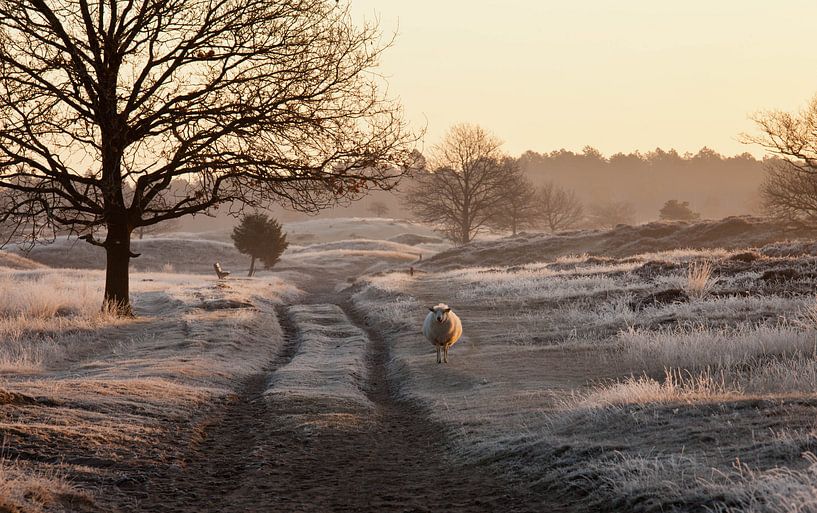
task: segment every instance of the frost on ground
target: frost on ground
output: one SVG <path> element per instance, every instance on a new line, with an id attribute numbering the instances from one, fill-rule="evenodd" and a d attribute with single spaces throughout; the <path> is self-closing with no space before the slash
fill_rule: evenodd
<path id="1" fill-rule="evenodd" d="M 372 273 L 401 266 L 406 270 L 434 251 L 421 244 L 416 246 L 381 240 L 360 239 L 337 241 L 301 246 L 292 246 L 282 258 L 280 265 L 318 274 L 328 271 L 335 272 L 346 272 L 350 274 L 349 278 L 354 280 L 362 265 L 366 266 L 365 273 Z"/>
<path id="2" fill-rule="evenodd" d="M 294 266 L 302 270 L 328 263 L 339 268 L 357 268 L 349 261 L 363 257 L 371 260 L 371 265 L 379 265 L 368 272 L 392 267 L 396 263 L 410 264 L 452 246 L 424 225 L 403 220 L 376 218 L 342 218 L 338 219 L 315 219 L 288 223 L 284 226 L 290 245 L 275 270 Z M 195 233 L 180 232 L 151 235 L 131 241 L 133 251 L 141 255 L 131 261 L 131 268 L 139 272 L 164 273 L 213 273 L 213 264 L 219 261 L 224 269 L 232 272 L 232 277 L 247 274 L 251 258 L 238 252 L 231 239 L 229 230 L 215 232 Z M 7 251 L 0 251 L 0 268 L 31 269 L 48 266 L 82 269 L 105 269 L 105 253 L 103 249 L 72 237 L 58 236 L 53 242 L 32 247 L 23 245 Z M 269 271 L 258 269 L 259 276 L 269 275 Z"/>
<path id="3" fill-rule="evenodd" d="M 297 352 L 289 363 L 274 372 L 265 395 L 270 401 L 287 402 L 288 410 L 295 413 L 300 411 L 299 404 L 305 412 L 323 411 L 331 414 L 343 413 L 361 414 L 374 407 L 363 391 L 366 381 L 366 355 L 368 340 L 365 334 L 353 325 L 338 306 L 329 304 L 292 306 L 289 310 L 290 321 L 295 325 L 300 342 Z"/>
<path id="4" fill-rule="evenodd" d="M 238 382 L 259 370 L 282 343 L 274 305 L 299 293 L 296 288 L 274 277 L 222 283 L 208 276 L 173 274 L 133 274 L 131 283 L 136 318 L 124 320 L 99 311 L 105 274 L 97 271 L 35 269 L 26 271 L 7 271 L 0 275 L 0 294 L 7 299 L 0 310 L 0 403 L 3 407 L 0 428 L 3 438 L 3 462 L 0 471 L 0 510 L 20 512 L 106 510 L 118 486 L 148 478 L 159 462 L 172 461 L 200 436 L 201 424 L 214 406 L 229 399 Z M 98 496 L 91 491 L 105 485 L 107 493 Z"/>
<path id="5" fill-rule="evenodd" d="M 445 269 L 492 265 L 521 265 L 584 253 L 601 257 L 624 257 L 651 252 L 662 252 L 687 248 L 724 249 L 736 249 L 762 246 L 777 243 L 769 247 L 770 255 L 778 256 L 802 254 L 804 249 L 815 249 L 814 243 L 799 243 L 792 245 L 785 241 L 796 238 L 813 241 L 817 234 L 814 229 L 805 228 L 793 229 L 785 223 L 772 221 L 765 218 L 743 216 L 714 220 L 706 220 L 692 223 L 659 221 L 637 226 L 620 225 L 610 230 L 591 230 L 562 232 L 554 234 L 525 234 L 497 241 L 480 241 L 442 252 L 426 263 L 427 269 Z"/>
<path id="6" fill-rule="evenodd" d="M 386 333 L 391 341 L 391 369 L 405 398 L 420 404 L 448 428 L 453 451 L 459 458 L 491 464 L 524 487 L 573 491 L 584 505 L 619 511 L 814 511 L 814 456 L 817 451 L 817 363 L 817 318 L 814 295 L 817 278 L 808 245 L 779 244 L 750 251 L 744 249 L 678 250 L 629 255 L 624 258 L 582 255 L 536 263 L 536 255 L 512 253 L 504 256 L 515 265 L 500 264 L 510 242 L 498 240 L 431 258 L 421 274 L 394 273 L 368 277 L 356 288 L 352 300 L 372 325 Z M 464 339 L 451 351 L 449 366 L 435 364 L 433 348 L 420 335 L 426 306 L 446 301 L 463 319 Z M 669 227 L 666 237 L 730 227 L 726 224 Z M 475 252 L 488 256 L 490 266 L 470 267 Z M 747 221 L 735 220 L 735 242 Z M 434 269 L 437 260 L 444 270 Z"/>
<path id="7" fill-rule="evenodd" d="M 133 252 L 140 253 L 140 257 L 132 260 L 131 267 L 137 271 L 148 272 L 189 272 L 204 273 L 213 272 L 213 263 L 220 262 L 225 269 L 246 272 L 249 266 L 249 258 L 239 253 L 231 242 L 200 239 L 187 234 L 176 237 L 169 234 L 160 236 L 136 239 L 131 242 Z M 75 238 L 59 236 L 51 243 L 23 249 L 27 250 L 25 255 L 32 260 L 48 266 L 83 269 L 104 269 L 106 260 L 104 249 Z"/>

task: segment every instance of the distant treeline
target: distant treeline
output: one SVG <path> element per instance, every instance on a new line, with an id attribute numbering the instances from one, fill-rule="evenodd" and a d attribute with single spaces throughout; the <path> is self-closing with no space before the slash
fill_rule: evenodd
<path id="1" fill-rule="evenodd" d="M 673 199 L 689 202 L 689 206 L 703 218 L 716 218 L 751 213 L 760 213 L 760 203 L 758 189 L 764 175 L 764 162 L 747 153 L 730 157 L 724 156 L 708 148 L 704 148 L 694 154 L 660 149 L 646 153 L 636 152 L 627 154 L 619 153 L 606 157 L 593 147 L 587 147 L 579 153 L 562 149 L 547 153 L 527 152 L 518 157 L 519 164 L 534 184 L 541 185 L 549 181 L 576 193 L 586 208 L 607 203 L 626 201 L 634 206 L 638 223 L 658 219 L 659 211 L 666 201 Z M 373 191 L 366 197 L 350 205 L 325 211 L 320 215 L 331 217 L 359 216 L 364 217 L 374 216 L 376 204 L 386 205 L 385 217 L 412 218 L 399 191 Z M 203 216 L 192 219 L 184 219 L 182 229 L 214 229 L 233 225 L 236 220 L 219 215 L 216 219 Z M 276 206 L 271 214 L 282 220 L 302 219 L 306 216 Z"/>
<path id="2" fill-rule="evenodd" d="M 520 165 L 534 183 L 539 184 L 552 181 L 565 188 L 574 190 L 586 206 L 614 201 L 628 201 L 634 205 L 638 222 L 657 219 L 659 210 L 666 201 L 672 199 L 689 202 L 691 208 L 705 218 L 721 218 L 727 216 L 758 212 L 760 207 L 758 188 L 764 176 L 764 162 L 747 153 L 726 157 L 706 147 L 695 153 L 680 154 L 674 150 L 665 151 L 660 148 L 648 153 L 617 153 L 607 158 L 594 148 L 586 146 L 580 154 L 564 149 L 547 153 L 526 152 L 519 159 Z"/>

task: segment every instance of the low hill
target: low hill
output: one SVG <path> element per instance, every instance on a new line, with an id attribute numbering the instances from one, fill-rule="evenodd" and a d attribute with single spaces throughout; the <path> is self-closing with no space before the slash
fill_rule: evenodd
<path id="1" fill-rule="evenodd" d="M 441 242 L 438 235 L 432 229 L 425 225 L 401 219 L 379 218 L 316 218 L 311 220 L 284 223 L 284 228 L 291 243 L 298 244 L 310 244 L 355 239 L 386 240 L 405 235 L 415 235 L 431 239 L 435 242 Z M 402 239 L 394 241 L 404 243 Z M 422 242 L 431 242 L 430 239 Z"/>
<path id="2" fill-rule="evenodd" d="M 35 261 L 15 253 L 7 251 L 0 251 L 0 268 L 19 270 L 29 270 L 45 268 L 46 266 L 41 263 Z"/>
<path id="3" fill-rule="evenodd" d="M 350 218 L 346 219 L 317 219 L 286 224 L 290 246 L 276 268 L 280 269 L 294 265 L 314 265 L 319 269 L 327 257 L 351 258 L 350 265 L 363 258 L 372 260 L 372 266 L 377 261 L 400 263 L 410 262 L 448 248 L 450 244 L 437 237 L 427 226 L 400 220 L 373 218 Z M 220 262 L 223 268 L 235 274 L 246 273 L 251 258 L 238 252 L 230 239 L 228 232 L 208 232 L 199 234 L 189 233 L 170 233 L 131 240 L 131 250 L 141 255 L 131 260 L 131 269 L 135 271 L 171 271 L 189 273 L 212 273 L 214 262 Z M 26 255 L 31 265 L 44 265 L 57 268 L 104 269 L 106 262 L 105 251 L 101 248 L 73 238 L 59 237 L 54 242 L 35 246 Z M 24 260 L 19 254 L 9 253 L 9 257 Z M 407 241 L 407 243 L 388 241 L 388 238 Z M 0 256 L 0 266 L 4 265 Z"/>
<path id="4" fill-rule="evenodd" d="M 249 258 L 238 252 L 232 244 L 210 240 L 187 238 L 153 237 L 132 241 L 132 251 L 141 255 L 131 260 L 131 269 L 138 271 L 147 271 L 174 270 L 180 272 L 212 272 L 212 265 L 218 260 L 225 269 L 244 268 L 249 267 Z M 106 264 L 105 250 L 84 241 L 59 237 L 52 243 L 35 246 L 27 255 L 30 259 L 50 267 L 85 269 L 104 269 Z"/>
<path id="5" fill-rule="evenodd" d="M 757 247 L 782 241 L 813 240 L 817 237 L 817 229 L 794 229 L 781 223 L 758 217 L 740 216 L 716 220 L 691 223 L 681 222 L 654 222 L 636 226 L 620 225 L 608 231 L 595 230 L 575 231 L 553 234 L 523 234 L 513 237 L 490 241 L 477 241 L 436 254 L 423 263 L 424 268 L 451 269 L 472 266 L 503 265 L 519 265 L 533 262 L 552 260 L 562 256 L 580 254 L 615 257 L 623 257 L 649 252 L 688 248 L 705 249 L 717 248 L 730 249 Z"/>

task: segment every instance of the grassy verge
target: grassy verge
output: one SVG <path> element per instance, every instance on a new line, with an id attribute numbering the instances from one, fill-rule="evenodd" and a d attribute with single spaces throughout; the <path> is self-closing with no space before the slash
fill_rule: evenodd
<path id="1" fill-rule="evenodd" d="M 95 271 L 39 270 L 4 273 L 0 279 L 0 287 L 10 298 L 0 313 L 0 403 L 4 412 L 0 424 L 4 458 L 0 511 L 28 512 L 51 511 L 107 511 L 119 492 L 126 494 L 129 484 L 146 481 L 157 466 L 173 464 L 192 446 L 197 444 L 210 415 L 231 398 L 234 391 L 247 376 L 260 372 L 281 345 L 280 330 L 274 309 L 275 304 L 298 293 L 292 285 L 270 276 L 260 279 L 219 282 L 206 276 L 162 273 L 134 274 L 132 290 L 136 318 L 120 319 L 99 310 L 104 274 Z"/>

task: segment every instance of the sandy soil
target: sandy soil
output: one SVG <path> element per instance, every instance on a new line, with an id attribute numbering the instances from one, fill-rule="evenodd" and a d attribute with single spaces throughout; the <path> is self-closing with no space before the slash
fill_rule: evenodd
<path id="1" fill-rule="evenodd" d="M 548 493 L 532 494 L 503 480 L 482 465 L 464 465 L 450 459 L 445 431 L 416 406 L 398 399 L 386 371 L 388 355 L 385 340 L 378 333 L 367 332 L 368 347 L 363 391 L 367 404 L 363 406 L 330 397 L 310 398 L 265 393 L 269 380 L 297 354 L 301 340 L 301 328 L 288 313 L 292 306 L 280 310 L 286 342 L 265 371 L 248 378 L 239 392 L 222 411 L 214 413 L 202 435 L 204 440 L 178 461 L 165 467 L 147 482 L 131 489 L 122 500 L 122 511 L 188 512 L 213 511 L 374 511 L 428 512 L 537 511 L 569 511 Z M 337 302 L 331 279 L 310 283 L 304 303 L 320 305 Z M 343 316 L 343 320 L 327 326 L 330 331 L 354 329 L 355 324 L 366 330 L 359 319 Z M 344 311 L 351 312 L 346 303 L 340 303 Z"/>

